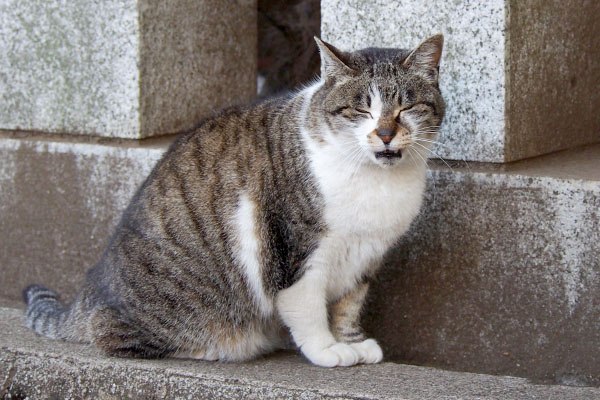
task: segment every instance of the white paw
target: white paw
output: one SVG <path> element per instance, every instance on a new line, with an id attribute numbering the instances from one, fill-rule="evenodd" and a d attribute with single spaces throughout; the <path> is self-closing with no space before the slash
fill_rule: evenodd
<path id="1" fill-rule="evenodd" d="M 358 354 L 360 363 L 370 364 L 377 363 L 381 362 L 383 358 L 382 350 L 378 344 L 374 339 L 367 339 L 363 341 L 358 343 L 354 343 L 350 345 Z"/>
<path id="2" fill-rule="evenodd" d="M 336 343 L 321 350 L 311 349 L 312 350 L 302 348 L 302 350 L 305 355 L 313 364 L 324 367 L 351 366 L 360 362 L 360 356 L 351 346 L 343 343 Z"/>

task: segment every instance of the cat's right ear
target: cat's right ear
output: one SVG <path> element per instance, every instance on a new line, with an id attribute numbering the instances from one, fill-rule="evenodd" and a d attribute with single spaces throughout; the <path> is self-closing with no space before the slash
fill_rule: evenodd
<path id="1" fill-rule="evenodd" d="M 405 66 L 422 77 L 431 84 L 437 85 L 438 80 L 439 66 L 443 47 L 444 39 L 442 34 L 438 34 L 430 37 L 421 43 L 406 59 L 403 64 Z"/>
<path id="2" fill-rule="evenodd" d="M 333 83 L 331 82 L 342 80 L 353 75 L 356 72 L 346 64 L 349 58 L 347 54 L 331 45 L 324 42 L 315 36 L 314 38 L 319 49 L 321 62 L 321 78 L 325 80 L 326 84 Z"/>

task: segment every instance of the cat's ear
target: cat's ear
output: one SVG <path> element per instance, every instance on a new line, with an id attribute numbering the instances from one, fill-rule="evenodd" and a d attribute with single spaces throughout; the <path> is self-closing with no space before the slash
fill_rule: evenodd
<path id="1" fill-rule="evenodd" d="M 428 38 L 424 41 L 407 57 L 403 63 L 403 65 L 409 68 L 410 70 L 426 79 L 430 83 L 437 86 L 439 66 L 443 47 L 443 34 L 438 34 Z"/>
<path id="2" fill-rule="evenodd" d="M 314 38 L 319 49 L 321 62 L 321 76 L 327 84 L 337 80 L 338 81 L 351 76 L 356 72 L 347 65 L 348 58 L 348 54 L 338 49 L 331 45 L 324 42 L 315 36 Z"/>

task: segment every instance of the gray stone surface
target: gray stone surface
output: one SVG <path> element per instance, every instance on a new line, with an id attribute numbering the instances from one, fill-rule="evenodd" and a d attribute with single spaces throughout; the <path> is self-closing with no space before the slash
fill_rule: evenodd
<path id="1" fill-rule="evenodd" d="M 441 66 L 440 85 L 448 106 L 440 141 L 445 144 L 435 151 L 445 158 L 503 163 L 588 143 L 600 142 L 600 115 L 594 111 L 600 106 L 600 98 L 596 89 L 600 84 L 600 59 L 592 55 L 600 53 L 600 28 L 595 19 L 600 12 L 600 3 L 556 0 L 523 2 L 504 0 L 477 2 L 458 1 L 380 0 L 366 2 L 359 0 L 322 0 L 322 33 L 324 39 L 343 49 L 352 50 L 369 46 L 390 47 L 412 47 L 431 34 L 443 33 L 446 40 Z"/>
<path id="2" fill-rule="evenodd" d="M 90 346 L 49 340 L 33 334 L 22 326 L 22 311 L 0 307 L 0 379 L 5 383 L 0 389 L 0 397 L 37 399 L 42 398 L 94 398 L 107 399 L 120 398 L 143 399 L 165 398 L 180 399 L 199 399 L 203 398 L 226 399 L 248 398 L 253 399 L 273 398 L 292 399 L 521 399 L 589 399 L 600 397 L 600 389 L 576 387 L 535 385 L 521 378 L 462 373 L 389 363 L 348 368 L 324 369 L 310 365 L 297 354 L 281 352 L 255 361 L 244 363 L 214 363 L 190 360 L 139 360 L 108 358 L 103 356 Z"/>
<path id="3" fill-rule="evenodd" d="M 518 174 L 514 169 L 509 172 L 474 172 L 456 167 L 453 172 L 445 168 L 432 170 L 430 190 L 423 210 L 410 232 L 393 251 L 374 288 L 367 318 L 369 330 L 381 340 L 389 358 L 406 362 L 488 373 L 525 376 L 544 381 L 600 384 L 600 306 L 600 152 L 596 151 L 596 180 Z"/>
<path id="4" fill-rule="evenodd" d="M 163 2 L 153 0 L 61 1 L 7 0 L 0 4 L 0 129 L 9 129 L 93 135 L 127 138 L 138 138 L 177 132 L 191 128 L 204 116 L 226 105 L 251 99 L 256 94 L 256 0 L 244 0 L 233 3 L 214 0 L 178 0 Z"/>
<path id="5" fill-rule="evenodd" d="M 454 163 L 452 171 L 442 163 L 432 165 L 426 206 L 407 237 L 397 246 L 374 286 L 365 325 L 383 345 L 387 359 L 468 371 L 531 377 L 543 381 L 599 384 L 600 310 L 600 144 L 497 167 L 487 165 Z M 34 137 L 0 139 L 0 295 L 18 302 L 21 288 L 33 282 L 46 283 L 69 300 L 76 291 L 85 271 L 97 260 L 131 195 L 168 145 L 168 141 L 150 140 L 109 144 L 101 142 L 77 143 L 66 139 L 42 140 Z"/>
<path id="6" fill-rule="evenodd" d="M 18 300 L 21 287 L 33 282 L 45 282 L 68 297 L 83 279 L 83 272 L 96 262 L 120 216 L 138 186 L 145 178 L 170 143 L 170 139 L 149 139 L 139 142 L 126 141 L 119 144 L 99 144 L 93 141 L 79 142 L 57 138 L 45 140 L 37 135 L 21 138 L 0 137 L 0 266 L 0 293 Z"/>
<path id="7" fill-rule="evenodd" d="M 525 1 L 509 0 L 509 39 L 506 77 L 509 83 L 506 106 L 508 128 L 506 132 L 505 159 L 514 160 L 588 143 L 600 142 L 600 95 L 597 89 L 600 85 L 600 53 L 600 26 L 596 17 L 600 14 L 600 2 L 573 0 L 531 0 Z"/>

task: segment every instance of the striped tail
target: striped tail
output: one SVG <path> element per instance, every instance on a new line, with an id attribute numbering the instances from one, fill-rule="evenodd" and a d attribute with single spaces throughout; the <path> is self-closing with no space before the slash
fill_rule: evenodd
<path id="1" fill-rule="evenodd" d="M 23 290 L 22 295 L 27 307 L 25 315 L 27 327 L 39 334 L 55 339 L 64 339 L 63 329 L 64 321 L 68 318 L 70 307 L 63 307 L 59 300 L 58 295 L 53 291 L 41 285 L 34 284 L 29 286 Z"/>

